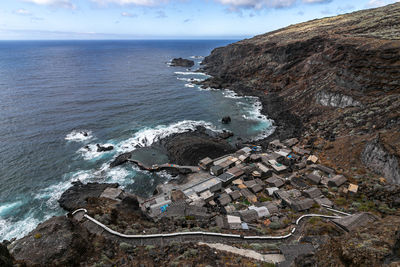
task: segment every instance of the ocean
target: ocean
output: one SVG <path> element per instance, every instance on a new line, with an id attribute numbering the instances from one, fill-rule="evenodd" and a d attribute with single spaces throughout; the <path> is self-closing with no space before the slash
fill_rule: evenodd
<path id="1" fill-rule="evenodd" d="M 41 222 L 53 216 L 66 213 L 58 205 L 57 200 L 73 181 L 92 182 L 117 182 L 127 191 L 143 196 L 150 196 L 158 184 L 167 182 L 171 177 L 166 173 L 155 174 L 140 170 L 136 167 L 128 165 L 110 169 L 108 164 L 120 153 L 130 151 L 139 146 L 148 146 L 159 139 L 174 133 L 185 132 L 200 125 L 216 131 L 226 129 L 245 139 L 260 139 L 272 131 L 271 120 L 260 114 L 261 104 L 255 97 L 240 97 L 230 90 L 202 89 L 192 81 L 207 79 L 205 74 L 195 72 L 203 58 L 214 48 L 228 44 L 235 40 L 172 40 L 142 41 L 0 41 L 0 240 L 23 237 Z M 176 57 L 191 58 L 196 64 L 190 69 L 168 66 L 169 61 Z M 85 147 L 95 148 L 96 144 L 113 145 L 115 150 L 101 153 L 88 151 Z M 232 123 L 228 125 L 221 124 L 221 118 L 226 115 L 232 116 Z M 87 136 L 82 135 L 82 131 L 88 132 Z"/>

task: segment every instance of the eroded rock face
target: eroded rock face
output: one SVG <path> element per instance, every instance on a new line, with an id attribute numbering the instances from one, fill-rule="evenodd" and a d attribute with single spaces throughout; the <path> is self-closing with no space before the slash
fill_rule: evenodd
<path id="1" fill-rule="evenodd" d="M 12 245 L 11 253 L 17 261 L 23 261 L 29 266 L 35 265 L 46 266 L 79 266 L 79 264 L 85 260 L 86 256 L 91 249 L 89 242 L 89 236 L 86 230 L 78 224 L 75 224 L 64 216 L 54 217 L 39 225 L 36 229 L 26 236 L 16 241 Z"/>
<path id="2" fill-rule="evenodd" d="M 361 155 L 361 159 L 364 164 L 370 169 L 375 172 L 385 177 L 390 183 L 400 184 L 400 167 L 398 157 L 395 155 L 391 155 L 380 142 L 378 137 L 372 141 L 367 143 Z"/>
<path id="3" fill-rule="evenodd" d="M 73 183 L 72 187 L 71 187 L 63 193 L 58 201 L 61 207 L 68 211 L 72 212 L 77 209 L 86 207 L 88 198 L 98 198 L 104 190 L 108 187 L 117 188 L 119 184 L 108 184 L 92 183 L 84 184 L 79 181 Z"/>
<path id="4" fill-rule="evenodd" d="M 316 102 L 320 104 L 320 105 L 333 107 L 338 108 L 344 108 L 354 106 L 361 106 L 361 104 L 359 101 L 355 101 L 351 96 L 349 96 L 337 93 L 323 91 L 316 94 Z"/>

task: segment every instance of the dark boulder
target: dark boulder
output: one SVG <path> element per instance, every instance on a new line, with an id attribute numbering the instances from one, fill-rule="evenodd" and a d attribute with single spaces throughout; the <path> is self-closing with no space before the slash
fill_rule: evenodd
<path id="1" fill-rule="evenodd" d="M 202 127 L 198 127 L 196 131 L 181 133 L 170 136 L 160 141 L 157 145 L 163 146 L 171 162 L 182 165 L 187 165 L 196 166 L 200 160 L 206 157 L 215 158 L 234 152 L 233 147 L 225 140 L 218 137 L 208 135 L 206 129 Z"/>
<path id="2" fill-rule="evenodd" d="M 170 66 L 179 67 L 177 66 L 182 67 L 187 67 L 189 68 L 193 66 L 194 65 L 194 61 L 186 59 L 180 58 L 175 58 L 171 61 Z"/>
<path id="3" fill-rule="evenodd" d="M 96 144 L 97 148 L 97 152 L 105 152 L 113 150 L 115 148 L 112 146 L 107 146 L 107 147 L 99 145 L 100 144 Z"/>
<path id="4" fill-rule="evenodd" d="M 89 243 L 90 238 L 88 232 L 79 224 L 73 222 L 64 216 L 60 216 L 58 217 L 54 217 L 38 225 L 37 228 L 26 236 L 14 242 L 11 246 L 10 251 L 16 260 L 24 262 L 29 266 L 79 266 L 81 262 L 83 262 L 92 249 Z"/>
<path id="5" fill-rule="evenodd" d="M 8 250 L 6 246 L 0 243 L 0 266 L 8 267 L 12 267 L 13 265 L 13 259 Z"/>
<path id="6" fill-rule="evenodd" d="M 231 117 L 230 116 L 226 116 L 222 118 L 221 122 L 224 124 L 229 124 L 231 121 Z"/>
<path id="7" fill-rule="evenodd" d="M 76 182 L 72 182 L 73 186 L 68 189 L 63 193 L 58 201 L 61 207 L 68 211 L 72 212 L 77 209 L 86 207 L 88 198 L 96 198 L 100 196 L 105 189 L 109 187 L 116 188 L 119 186 L 116 183 L 112 184 L 108 184 L 92 183 L 84 184 L 79 181 Z"/>
<path id="8" fill-rule="evenodd" d="M 130 159 L 132 154 L 131 152 L 126 152 L 128 153 L 124 153 L 118 156 L 110 165 L 111 168 L 121 165 L 125 163 Z"/>
<path id="9" fill-rule="evenodd" d="M 223 139 L 227 139 L 235 135 L 234 134 L 234 133 L 230 131 L 224 130 L 223 129 L 222 133 L 219 134 L 218 137 Z"/>

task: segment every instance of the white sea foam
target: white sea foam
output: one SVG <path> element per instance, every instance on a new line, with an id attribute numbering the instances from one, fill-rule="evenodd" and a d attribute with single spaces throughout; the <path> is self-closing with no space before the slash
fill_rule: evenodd
<path id="1" fill-rule="evenodd" d="M 204 80 L 205 79 L 193 78 L 187 78 L 177 77 L 178 80 L 189 82 L 193 82 L 194 81 L 199 82 Z"/>
<path id="2" fill-rule="evenodd" d="M 210 77 L 210 76 L 204 73 L 200 72 L 192 72 L 190 71 L 182 72 L 176 71 L 178 72 L 174 72 L 175 74 L 180 75 L 198 75 Z"/>
<path id="3" fill-rule="evenodd" d="M 168 181 L 172 180 L 173 176 L 166 171 L 164 170 L 162 171 L 161 171 L 157 173 L 158 175 L 159 176 L 165 179 L 166 179 L 165 183 L 168 183 Z"/>
<path id="4" fill-rule="evenodd" d="M 234 99 L 241 99 L 245 97 L 237 95 L 237 93 L 231 90 L 227 89 L 225 89 L 222 94 L 225 96 L 223 97 Z"/>
<path id="5" fill-rule="evenodd" d="M 273 120 L 268 119 L 265 115 L 261 113 L 262 111 L 262 104 L 260 100 L 256 97 L 252 97 L 254 102 L 252 106 L 248 109 L 246 109 L 247 113 L 247 115 L 243 115 L 244 118 L 249 120 L 258 121 L 261 125 L 262 128 L 264 128 L 257 136 L 252 139 L 255 141 L 260 140 L 265 138 L 272 134 L 275 130 L 276 126 L 273 126 Z"/>
<path id="6" fill-rule="evenodd" d="M 97 152 L 97 145 L 95 144 L 90 144 L 89 143 L 88 148 L 85 146 L 78 150 L 77 153 L 81 154 L 84 159 L 87 160 L 92 160 L 98 158 L 107 153 L 111 153 L 115 150 L 101 152 Z M 115 145 L 108 143 L 105 144 L 99 144 L 102 146 L 106 147 Z"/>
<path id="7" fill-rule="evenodd" d="M 203 88 L 200 86 L 198 87 L 200 91 L 220 91 L 220 89 L 210 88 L 212 87 Z"/>
<path id="8" fill-rule="evenodd" d="M 89 140 L 93 138 L 92 132 L 90 131 L 84 130 L 76 131 L 78 130 L 73 130 L 72 132 L 66 135 L 65 140 L 79 142 L 81 142 Z M 85 134 L 86 132 L 86 136 Z"/>
<path id="9" fill-rule="evenodd" d="M 71 187 L 71 183 L 78 180 L 84 183 L 88 182 L 92 177 L 91 172 L 92 171 L 79 171 L 74 174 L 68 179 L 55 184 L 41 190 L 35 197 L 35 199 L 47 199 L 45 203 L 46 203 L 46 206 L 50 209 L 56 209 L 59 207 L 58 200 L 65 191 L 70 187 Z"/>
<path id="10" fill-rule="evenodd" d="M 203 56 L 190 56 L 191 59 L 202 59 L 205 57 Z"/>
<path id="11" fill-rule="evenodd" d="M 13 238 L 22 238 L 34 229 L 41 222 L 34 217 L 32 209 L 29 213 L 27 213 L 25 218 L 21 220 L 17 221 L 13 221 L 12 218 L 4 219 L 0 217 L 0 242 L 3 240 L 10 240 Z M 55 214 L 47 214 L 43 220 L 48 220 Z"/>
<path id="12" fill-rule="evenodd" d="M 131 181 L 127 181 L 127 179 L 125 179 L 130 173 L 130 171 L 122 167 L 117 167 L 107 170 L 106 169 L 107 182 L 110 183 L 119 183 L 122 188 L 123 188 L 128 184 L 132 184 L 133 180 Z"/>
<path id="13" fill-rule="evenodd" d="M 188 83 L 183 86 L 190 88 L 194 88 L 195 86 L 195 84 L 189 83 Z"/>
<path id="14" fill-rule="evenodd" d="M 14 222 L 9 219 L 5 220 L 0 218 L 0 237 L 1 237 L 0 241 L 2 241 L 1 239 L 5 240 L 9 240 L 13 238 L 20 238 L 24 236 L 35 228 L 40 222 L 36 219 L 32 217 L 28 217 L 28 218 L 15 222 Z"/>
<path id="15" fill-rule="evenodd" d="M 21 201 L 15 201 L 17 202 L 10 203 L 6 203 L 1 205 L 0 208 L 0 216 L 4 216 L 8 214 L 8 213 L 14 209 L 15 209 L 22 205 L 24 203 Z"/>
<path id="16" fill-rule="evenodd" d="M 146 128 L 135 133 L 133 137 L 127 140 L 122 142 L 116 147 L 119 152 L 126 152 L 134 150 L 139 147 L 144 147 L 149 146 L 155 142 L 160 140 L 173 134 L 181 133 L 195 130 L 198 126 L 202 126 L 206 128 L 211 130 L 216 131 L 216 129 L 211 123 L 203 121 L 184 120 L 167 126 L 163 125 L 160 125 L 154 128 Z"/>

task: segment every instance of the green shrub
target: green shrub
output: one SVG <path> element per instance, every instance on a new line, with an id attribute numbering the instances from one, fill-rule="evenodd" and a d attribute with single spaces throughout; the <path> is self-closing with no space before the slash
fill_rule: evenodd
<path id="1" fill-rule="evenodd" d="M 246 198 L 242 203 L 247 206 L 251 205 L 251 204 Z"/>
<path id="2" fill-rule="evenodd" d="M 38 233 L 37 232 L 34 236 L 35 239 L 39 239 L 42 238 L 42 234 Z"/>
<path id="3" fill-rule="evenodd" d="M 264 197 L 262 196 L 258 198 L 260 202 L 263 202 L 272 201 L 272 198 L 270 197 Z"/>
<path id="4" fill-rule="evenodd" d="M 395 208 L 389 208 L 385 202 L 384 204 L 380 205 L 378 209 L 381 212 L 387 214 L 393 214 L 397 211 L 396 210 Z"/>
<path id="5" fill-rule="evenodd" d="M 272 244 L 266 243 L 265 245 L 264 243 L 264 248 L 268 250 L 275 250 L 279 249 L 277 244 Z"/>
<path id="6" fill-rule="evenodd" d="M 174 261 L 170 262 L 170 267 L 178 267 L 179 265 L 179 261 L 178 261 L 175 259 Z"/>
<path id="7" fill-rule="evenodd" d="M 214 232 L 218 233 L 222 231 L 221 230 L 218 226 L 213 226 L 215 227 L 210 227 L 209 230 L 210 232 Z"/>
<path id="8" fill-rule="evenodd" d="M 270 229 L 276 230 L 281 228 L 281 224 L 278 222 L 271 222 L 269 226 Z"/>
<path id="9" fill-rule="evenodd" d="M 263 263 L 263 265 L 261 266 L 266 267 L 273 267 L 277 266 L 273 263 Z"/>
<path id="10" fill-rule="evenodd" d="M 189 249 L 187 250 L 183 253 L 183 257 L 186 259 L 194 257 L 196 257 L 198 253 L 199 252 L 195 249 Z"/>
<path id="11" fill-rule="evenodd" d="M 126 230 L 125 233 L 125 234 L 129 235 L 133 235 L 137 234 L 137 231 L 133 229 L 130 229 L 130 228 Z"/>
<path id="12" fill-rule="evenodd" d="M 373 210 L 375 207 L 375 206 L 374 202 L 370 201 L 365 201 L 367 202 L 362 203 L 358 208 L 359 211 L 363 211 L 365 212 Z"/>
<path id="13" fill-rule="evenodd" d="M 148 245 L 144 248 L 149 251 L 150 250 L 152 250 L 156 247 L 152 245 Z"/>
<path id="14" fill-rule="evenodd" d="M 345 198 L 341 197 L 340 197 L 336 199 L 335 198 L 335 202 L 337 205 L 341 205 L 342 206 L 346 204 L 347 202 Z"/>
<path id="15" fill-rule="evenodd" d="M 309 221 L 310 224 L 314 225 L 321 221 L 321 218 L 317 217 L 312 217 Z"/>
<path id="16" fill-rule="evenodd" d="M 257 250 L 259 251 L 264 249 L 263 245 L 258 243 L 251 243 L 250 246 L 252 249 Z"/>
<path id="17" fill-rule="evenodd" d="M 123 242 L 121 242 L 119 246 L 121 247 L 119 248 L 125 252 L 128 252 L 132 250 L 133 248 L 134 247 L 130 244 Z"/>

